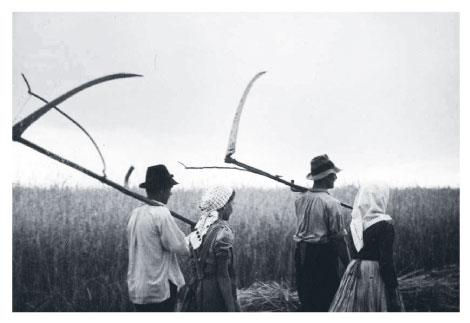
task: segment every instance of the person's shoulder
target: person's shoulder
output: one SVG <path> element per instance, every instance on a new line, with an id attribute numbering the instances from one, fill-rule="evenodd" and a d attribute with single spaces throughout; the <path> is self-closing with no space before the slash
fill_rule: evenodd
<path id="1" fill-rule="evenodd" d="M 392 229 L 394 228 L 393 220 L 381 220 L 374 224 L 376 226 L 381 228 Z"/>
<path id="2" fill-rule="evenodd" d="M 340 203 L 336 198 L 332 196 L 326 191 L 321 190 L 323 191 L 308 191 L 300 194 L 297 198 L 295 202 L 295 203 L 299 204 L 315 202 L 316 204 L 319 203 L 328 206 L 333 206 L 340 205 Z"/>
<path id="3" fill-rule="evenodd" d="M 221 241 L 229 243 L 233 243 L 234 239 L 234 234 L 232 229 L 228 224 L 228 223 L 224 221 L 220 221 L 219 224 L 220 227 L 218 232 L 216 238 L 217 241 Z"/>
<path id="4" fill-rule="evenodd" d="M 217 257 L 223 256 L 227 256 L 230 251 L 233 247 L 234 243 L 234 236 L 233 232 L 228 224 L 224 223 L 218 223 L 217 227 L 218 231 L 213 245 L 213 249 Z"/>
<path id="5" fill-rule="evenodd" d="M 334 204 L 338 204 L 340 203 L 338 199 L 330 194 L 328 193 L 323 195 L 322 194 L 322 198 L 329 202 L 336 203 Z"/>
<path id="6" fill-rule="evenodd" d="M 225 221 L 219 221 L 220 227 L 221 225 L 221 230 L 219 231 L 224 232 L 231 234 L 233 234 L 233 231 L 230 225 Z"/>
<path id="7" fill-rule="evenodd" d="M 340 201 L 329 193 L 325 191 L 321 192 L 318 192 L 317 195 L 317 199 L 327 206 L 331 207 L 335 207 L 340 206 Z"/>
<path id="8" fill-rule="evenodd" d="M 389 220 L 391 221 L 381 221 L 378 223 L 383 222 L 382 225 L 383 229 L 387 231 L 394 231 L 395 229 L 394 230 L 394 225 L 393 220 Z"/>
<path id="9" fill-rule="evenodd" d="M 149 213 L 152 217 L 163 218 L 169 216 L 171 216 L 171 214 L 168 208 L 164 205 L 161 206 L 147 205 L 145 211 Z"/>
<path id="10" fill-rule="evenodd" d="M 378 234 L 382 234 L 386 232 L 394 232 L 394 228 L 393 221 L 389 221 L 383 220 L 381 221 L 379 221 L 373 224 L 368 228 L 366 229 L 370 232 Z"/>
<path id="11" fill-rule="evenodd" d="M 313 200 L 318 198 L 321 196 L 316 192 L 307 191 L 305 192 L 299 193 L 296 199 L 296 201 L 302 202 L 305 201 Z"/>
<path id="12" fill-rule="evenodd" d="M 130 212 L 131 216 L 138 216 L 140 214 L 146 213 L 145 208 L 147 205 L 148 204 L 143 204 L 141 205 L 140 205 L 136 207 Z"/>

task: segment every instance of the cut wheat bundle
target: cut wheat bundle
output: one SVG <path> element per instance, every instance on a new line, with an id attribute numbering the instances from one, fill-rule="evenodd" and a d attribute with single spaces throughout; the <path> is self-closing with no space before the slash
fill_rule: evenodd
<path id="1" fill-rule="evenodd" d="M 442 312 L 459 311 L 459 268 L 456 264 L 442 269 L 438 269 L 427 271 L 421 270 L 412 272 L 399 277 L 399 284 L 404 303 L 407 311 L 422 312 L 430 311 L 437 312 Z M 246 289 L 239 290 L 238 297 L 243 310 L 249 312 L 285 312 L 296 311 L 299 302 L 296 291 L 286 283 L 268 282 L 256 282 Z"/>

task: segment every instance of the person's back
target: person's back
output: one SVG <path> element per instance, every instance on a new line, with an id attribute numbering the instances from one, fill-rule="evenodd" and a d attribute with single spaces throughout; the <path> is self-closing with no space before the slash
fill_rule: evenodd
<path id="1" fill-rule="evenodd" d="M 301 195 L 295 202 L 295 207 L 297 218 L 298 228 L 294 237 L 294 241 L 298 242 L 303 241 L 309 243 L 328 243 L 331 239 L 335 239 L 338 235 L 343 236 L 345 235 L 343 220 L 338 214 L 341 216 L 341 206 L 339 201 L 330 195 L 326 189 L 313 189 Z"/>
<path id="2" fill-rule="evenodd" d="M 157 206 L 143 205 L 133 210 L 127 226 L 127 234 L 129 246 L 128 284 L 130 301 L 137 304 L 157 303 L 169 297 L 170 291 L 168 287 L 168 279 L 179 288 L 184 285 L 184 279 L 177 261 L 176 253 L 186 253 L 186 247 L 184 244 L 184 235 L 176 230 L 172 230 L 175 225 L 169 223 L 174 222 L 168 209 L 163 206 Z"/>

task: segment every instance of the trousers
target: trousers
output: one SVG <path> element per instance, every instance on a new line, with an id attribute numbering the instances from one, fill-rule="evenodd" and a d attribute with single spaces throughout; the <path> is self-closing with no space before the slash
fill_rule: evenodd
<path id="1" fill-rule="evenodd" d="M 295 256 L 296 278 L 296 284 L 299 298 L 301 305 L 298 311 L 305 312 L 327 312 L 339 286 L 340 280 L 338 270 L 338 259 L 335 250 L 331 244 L 313 244 L 302 242 L 296 244 Z"/>
<path id="2" fill-rule="evenodd" d="M 175 307 L 177 299 L 177 286 L 170 281 L 169 280 L 170 288 L 170 298 L 167 299 L 160 303 L 138 304 L 134 304 L 134 306 L 137 312 L 171 312 L 175 311 Z"/>

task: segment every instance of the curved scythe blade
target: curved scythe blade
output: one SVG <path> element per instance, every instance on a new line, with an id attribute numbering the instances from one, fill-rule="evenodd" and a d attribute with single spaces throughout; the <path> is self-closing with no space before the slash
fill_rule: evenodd
<path id="1" fill-rule="evenodd" d="M 247 97 L 251 88 L 256 80 L 261 76 L 267 72 L 263 71 L 258 73 L 251 79 L 246 88 L 239 103 L 233 122 L 232 127 L 230 134 L 229 141 L 225 157 L 226 160 L 234 154 L 236 150 L 236 145 L 238 129 L 240 121 L 241 114 Z"/>
<path id="2" fill-rule="evenodd" d="M 133 77 L 137 77 L 142 75 L 135 74 L 121 73 L 101 77 L 81 85 L 75 88 L 55 99 L 51 101 L 41 108 L 37 110 L 17 123 L 13 127 L 13 140 L 20 138 L 23 132 L 33 123 L 54 107 L 58 105 L 77 93 L 95 85 L 108 81 L 116 79 Z"/>

